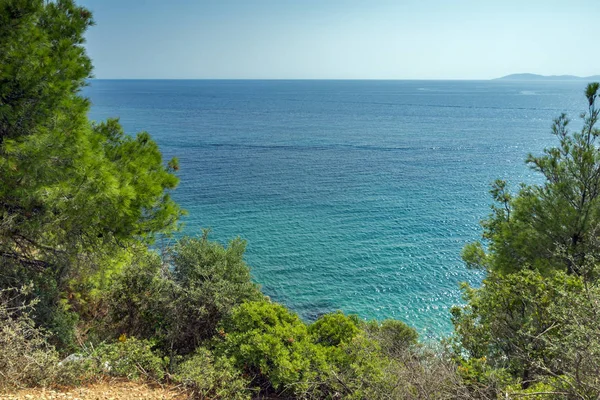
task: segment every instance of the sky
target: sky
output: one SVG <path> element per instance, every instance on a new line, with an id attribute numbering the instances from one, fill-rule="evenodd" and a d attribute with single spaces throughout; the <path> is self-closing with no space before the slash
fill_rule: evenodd
<path id="1" fill-rule="evenodd" d="M 600 74 L 599 28 L 600 0 L 404 0 L 114 0 L 79 0 L 93 12 L 96 23 L 88 32 L 86 46 L 95 66 L 95 78 L 107 79 L 486 79 L 524 72 L 551 75 L 569 74 L 583 76 Z"/>

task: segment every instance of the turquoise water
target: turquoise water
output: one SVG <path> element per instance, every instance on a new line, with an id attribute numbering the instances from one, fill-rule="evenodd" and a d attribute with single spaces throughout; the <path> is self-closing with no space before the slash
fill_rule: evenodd
<path id="1" fill-rule="evenodd" d="M 186 234 L 195 234 L 210 226 L 213 238 L 223 242 L 238 235 L 248 240 L 246 258 L 255 279 L 273 299 L 283 302 L 308 320 L 337 308 L 367 318 L 399 318 L 418 328 L 426 337 L 446 334 L 451 330 L 448 308 L 460 302 L 459 281 L 479 283 L 483 274 L 465 269 L 458 256 L 464 244 L 477 238 L 481 231 L 478 221 L 489 213 L 489 183 L 500 177 L 515 183 L 539 180 L 522 162 L 529 151 L 535 154 L 556 142 L 550 132 L 551 120 L 564 111 L 575 117 L 584 109 L 583 82 L 566 83 L 462 81 L 116 81 L 94 80 L 84 92 L 93 102 L 91 117 L 98 120 L 117 115 L 128 132 L 150 131 L 167 157 L 179 156 L 181 182 L 173 197 L 190 213 L 184 220 Z"/>

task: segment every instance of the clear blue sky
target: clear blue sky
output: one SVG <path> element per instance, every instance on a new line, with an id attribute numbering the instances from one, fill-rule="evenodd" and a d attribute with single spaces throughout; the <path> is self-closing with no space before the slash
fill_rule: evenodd
<path id="1" fill-rule="evenodd" d="M 87 48 L 94 62 L 96 78 L 206 78 L 295 79 L 484 79 L 522 72 L 545 74 L 571 74 L 584 76 L 600 74 L 599 26 L 600 0 L 392 0 L 210 0 L 84 0 L 78 2 L 92 10 L 97 24 L 89 30 Z"/>

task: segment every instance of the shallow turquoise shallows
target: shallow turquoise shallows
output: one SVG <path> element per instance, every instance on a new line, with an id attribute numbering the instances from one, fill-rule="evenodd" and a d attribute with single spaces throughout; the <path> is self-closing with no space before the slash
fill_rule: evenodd
<path id="1" fill-rule="evenodd" d="M 529 152 L 536 154 L 557 142 L 550 132 L 552 119 L 567 111 L 574 119 L 574 127 L 580 126 L 577 116 L 584 110 L 583 82 L 416 81 L 126 81 L 93 80 L 83 93 L 92 99 L 92 120 L 118 116 L 128 133 L 148 130 L 159 144 L 166 158 L 177 156 L 181 160 L 180 185 L 173 196 L 188 212 L 183 233 L 193 235 L 210 226 L 213 238 L 223 242 L 238 235 L 248 241 L 246 258 L 256 280 L 270 297 L 284 303 L 308 320 L 337 309 L 369 319 L 399 318 L 418 328 L 426 338 L 450 333 L 449 307 L 462 301 L 458 284 L 463 280 L 477 285 L 483 273 L 466 269 L 458 256 L 463 245 L 481 234 L 479 221 L 489 213 L 489 184 L 498 177 L 513 183 L 540 181 L 522 162 Z"/>

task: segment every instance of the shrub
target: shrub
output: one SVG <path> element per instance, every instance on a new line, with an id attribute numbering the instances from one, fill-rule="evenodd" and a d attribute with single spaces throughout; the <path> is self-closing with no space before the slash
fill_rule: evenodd
<path id="1" fill-rule="evenodd" d="M 315 375 L 312 365 L 318 358 L 317 354 L 318 348 L 310 341 L 306 325 L 294 314 L 281 305 L 267 302 L 249 302 L 236 307 L 229 318 L 225 320 L 219 332 L 222 339 L 217 345 L 217 353 L 232 358 L 234 365 L 250 377 L 252 384 L 257 385 L 264 391 L 281 391 L 292 386 L 294 391 L 301 390 L 307 381 Z"/>
<path id="2" fill-rule="evenodd" d="M 369 334 L 369 336 L 378 341 L 384 353 L 391 356 L 397 356 L 418 343 L 418 335 L 417 331 L 400 320 L 386 319 L 380 323 L 376 321 L 372 321 L 366 324 L 366 329 Z"/>
<path id="3" fill-rule="evenodd" d="M 211 338 L 216 332 L 216 328 L 223 318 L 227 316 L 234 307 L 246 301 L 255 301 L 264 298 L 257 285 L 252 282 L 249 269 L 243 260 L 245 242 L 239 239 L 232 240 L 226 249 L 219 243 L 208 241 L 208 231 L 200 238 L 185 238 L 178 242 L 171 251 L 173 268 L 173 278 L 179 288 L 172 315 L 177 317 L 173 320 L 172 333 L 173 346 L 182 354 L 190 353 L 205 340 Z"/>
<path id="4" fill-rule="evenodd" d="M 193 354 L 193 355 L 179 366 L 174 376 L 174 380 L 184 385 L 191 393 L 194 398 L 207 399 L 220 399 L 243 400 L 250 399 L 250 394 L 247 388 L 249 382 L 240 376 L 239 371 L 235 369 L 230 361 L 224 357 L 214 358 L 210 351 L 205 348 L 199 347 Z"/>
<path id="5" fill-rule="evenodd" d="M 176 290 L 167 270 L 163 267 L 163 263 L 159 254 L 148 251 L 139 251 L 133 257 L 132 261 L 126 265 L 120 273 L 114 278 L 107 297 L 108 311 L 108 320 L 104 329 L 109 337 L 115 338 L 123 334 L 139 338 L 165 341 L 170 328 L 171 306 Z"/>
<path id="6" fill-rule="evenodd" d="M 352 316 L 347 316 L 339 311 L 335 313 L 326 314 L 322 316 L 309 326 L 309 333 L 313 336 L 313 340 L 317 343 L 326 346 L 337 346 L 342 343 L 349 343 L 360 331 L 358 326 L 360 323 L 356 317 Z"/>
<path id="7" fill-rule="evenodd" d="M 160 380 L 164 378 L 166 365 L 168 364 L 168 359 L 162 358 L 152 350 L 153 343 L 149 341 L 122 337 L 118 342 L 107 344 L 103 344 L 94 351 L 93 356 L 99 361 L 100 365 L 108 375 L 113 376 L 125 377 L 132 380 L 136 380 L 143 378 L 153 380 Z"/>
<path id="8" fill-rule="evenodd" d="M 390 361 L 380 353 L 380 348 L 376 342 L 368 338 L 361 332 L 346 343 L 342 342 L 337 346 L 325 347 L 324 350 L 327 355 L 327 362 L 320 365 L 318 379 L 314 380 L 314 384 L 307 390 L 303 397 L 310 398 L 361 399 L 371 399 L 388 398 L 393 391 L 394 380 L 387 377 L 386 370 Z"/>
<path id="9" fill-rule="evenodd" d="M 379 341 L 360 327 L 366 327 L 356 317 L 346 316 L 340 312 L 324 315 L 308 327 L 294 314 L 281 305 L 265 302 L 250 302 L 234 308 L 231 314 L 219 328 L 220 339 L 216 341 L 215 351 L 222 356 L 231 357 L 233 364 L 251 379 L 251 384 L 258 385 L 263 395 L 273 391 L 280 396 L 293 394 L 294 398 L 305 399 L 380 399 L 401 398 L 402 390 L 407 384 L 398 379 L 400 371 L 407 377 L 405 365 L 398 359 L 392 359 L 383 352 Z M 370 328 L 390 343 L 405 346 L 416 342 L 416 332 L 399 321 L 388 321 Z"/>
<path id="10" fill-rule="evenodd" d="M 163 253 L 169 260 L 161 259 L 157 253 L 140 252 L 113 281 L 108 298 L 109 322 L 114 335 L 123 334 L 154 340 L 165 352 L 185 355 L 192 352 L 205 341 L 215 335 L 217 325 L 230 313 L 231 309 L 245 301 L 260 300 L 263 296 L 257 286 L 252 282 L 248 266 L 243 261 L 245 242 L 234 239 L 227 248 L 208 240 L 208 232 L 200 238 L 185 238 Z"/>
<path id="11" fill-rule="evenodd" d="M 569 322 L 559 320 L 561 308 L 571 315 L 576 309 L 574 300 L 583 296 L 584 285 L 580 278 L 561 272 L 551 273 L 546 276 L 537 271 L 523 270 L 516 273 L 506 274 L 490 273 L 479 290 L 465 287 L 465 297 L 469 304 L 463 308 L 456 307 L 451 310 L 453 322 L 455 326 L 456 351 L 458 358 L 473 359 L 484 359 L 486 365 L 492 368 L 504 368 L 523 383 L 523 389 L 536 380 L 536 376 L 547 373 L 541 365 L 551 367 L 553 374 L 559 374 L 563 368 L 564 357 L 563 352 L 576 343 L 564 343 L 559 347 L 550 345 L 560 340 Z M 550 360 L 559 360 L 559 366 L 553 368 L 550 364 Z"/>
<path id="12" fill-rule="evenodd" d="M 0 290 L 0 388 L 45 385 L 52 380 L 58 360 L 58 354 L 48 342 L 48 336 L 46 332 L 36 327 L 31 317 L 35 302 L 25 300 L 32 289 L 32 285 L 18 289 L 12 288 Z"/>
<path id="13" fill-rule="evenodd" d="M 105 376 L 105 371 L 101 364 L 94 358 L 90 352 L 85 351 L 84 354 L 72 354 L 60 362 L 52 383 L 65 386 L 80 385 L 88 383 L 94 382 Z"/>

